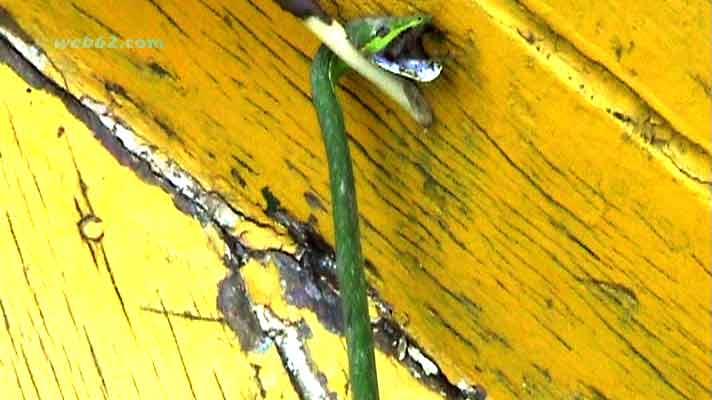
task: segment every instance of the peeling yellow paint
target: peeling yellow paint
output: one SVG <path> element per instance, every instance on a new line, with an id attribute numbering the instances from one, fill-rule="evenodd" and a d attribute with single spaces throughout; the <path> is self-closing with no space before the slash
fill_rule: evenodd
<path id="1" fill-rule="evenodd" d="M 710 232 L 709 181 L 709 2 L 654 2 L 461 1 L 370 1 L 328 3 L 344 18 L 384 11 L 401 14 L 417 9 L 432 13 L 446 33 L 445 47 L 450 50 L 443 77 L 425 88 L 439 122 L 425 134 L 359 78 L 348 77 L 341 92 L 353 149 L 366 256 L 375 271 L 368 278 L 412 336 L 431 354 L 454 383 L 463 378 L 484 384 L 493 398 L 593 398 L 598 392 L 610 398 L 698 398 L 709 393 Z M 318 43 L 273 1 L 225 2 L 218 0 L 176 4 L 165 2 L 131 2 L 132 7 L 106 8 L 89 1 L 73 2 L 11 1 L 3 6 L 51 60 L 47 74 L 78 97 L 86 95 L 113 107 L 113 112 L 139 134 L 254 221 L 274 225 L 265 215 L 261 189 L 267 185 L 289 211 L 304 221 L 313 213 L 318 231 L 331 238 L 326 166 L 308 94 L 308 65 Z M 52 43 L 58 36 L 109 35 L 111 30 L 125 37 L 161 37 L 167 42 L 163 50 L 55 49 Z M 249 244 L 277 249 L 282 240 L 257 230 Z M 38 204 L 29 175 L 20 180 L 32 204 L 32 213 L 17 205 L 27 221 Z M 118 235 L 102 214 L 106 238 Z M 107 194 L 105 202 L 120 210 L 125 205 Z M 117 244 L 117 249 L 134 248 L 128 239 Z M 58 205 L 74 207 L 58 194 Z M 21 368 L 25 392 L 32 391 Z M 156 232 L 174 238 L 175 230 Z"/>
<path id="2" fill-rule="evenodd" d="M 339 399 L 348 398 L 349 394 L 347 381 L 348 365 L 344 338 L 328 331 L 318 320 L 314 312 L 287 304 L 284 299 L 277 267 L 271 262 L 265 266 L 252 261 L 241 269 L 244 278 L 251 298 L 258 303 L 268 305 L 273 312 L 283 319 L 295 322 L 302 320 L 309 326 L 312 335 L 307 341 L 308 351 L 317 369 L 323 372 L 328 382 L 330 390 L 338 395 Z M 376 357 L 378 371 L 380 396 L 384 399 L 395 399 L 399 398 L 414 399 L 441 399 L 440 395 L 429 390 L 420 384 L 405 367 L 392 358 L 377 350 Z"/>
<path id="3" fill-rule="evenodd" d="M 249 220 L 241 220 L 229 234 L 239 238 L 244 245 L 254 250 L 280 250 L 289 253 L 295 253 L 297 244 L 284 232 L 277 232 L 271 229 L 266 229 Z"/>

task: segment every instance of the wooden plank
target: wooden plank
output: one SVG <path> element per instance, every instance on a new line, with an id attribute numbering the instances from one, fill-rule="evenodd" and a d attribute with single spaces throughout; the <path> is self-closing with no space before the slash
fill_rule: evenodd
<path id="1" fill-rule="evenodd" d="M 708 48 L 711 31 L 709 2 L 700 0 L 685 2 L 645 2 L 605 1 L 593 8 L 582 2 L 547 1 L 524 1 L 520 3 L 548 24 L 551 29 L 566 38 L 594 62 L 601 64 L 612 73 L 666 119 L 676 130 L 696 144 L 710 151 L 709 117 L 711 92 L 710 85 L 710 52 L 702 50 Z"/>
<path id="2" fill-rule="evenodd" d="M 220 243 L 211 241 L 198 222 L 179 212 L 161 189 L 144 183 L 109 154 L 83 123 L 70 114 L 61 101 L 45 91 L 33 88 L 3 64 L 0 69 L 3 94 L 0 100 L 1 197 L 0 202 L 0 253 L 1 257 L 0 302 L 4 324 L 0 332 L 0 350 L 4 356 L 0 368 L 0 392 L 3 398 L 227 398 L 247 398 L 260 393 L 253 365 L 263 366 L 262 374 L 270 377 L 288 398 L 297 398 L 275 350 L 253 358 L 240 350 L 232 332 L 215 319 L 220 317 L 215 308 L 216 284 L 225 274 Z M 91 215 L 102 221 L 81 227 L 80 221 Z M 193 314 L 195 321 L 165 312 Z"/>
<path id="3" fill-rule="evenodd" d="M 482 382 L 494 398 L 699 398 L 710 391 L 709 336 L 710 240 L 709 227 L 709 98 L 698 84 L 709 86 L 709 55 L 707 50 L 709 3 L 673 1 L 662 7 L 614 2 L 574 2 L 567 8 L 557 2 L 467 1 L 389 2 L 331 2 L 328 9 L 346 18 L 377 12 L 404 13 L 416 7 L 433 14 L 446 33 L 449 56 L 443 78 L 425 89 L 439 122 L 425 133 L 357 77 L 346 80 L 342 94 L 355 159 L 366 255 L 373 267 L 369 280 L 407 329 L 439 363 L 451 381 Z M 180 3 L 136 1 L 113 10 L 88 1 L 66 3 L 10 2 L 7 13 L 52 60 L 42 70 L 77 97 L 87 96 L 112 106 L 117 116 L 238 209 L 258 221 L 273 224 L 263 213 L 262 187 L 267 186 L 298 219 L 315 214 L 319 231 L 331 238 L 325 162 L 308 95 L 308 63 L 318 43 L 272 1 L 230 2 L 206 0 Z M 58 49 L 55 39 L 113 35 L 126 39 L 162 39 L 164 49 Z M 640 23 L 624 24 L 626 15 Z M 606 46 L 617 37 L 621 46 Z"/>
<path id="4" fill-rule="evenodd" d="M 0 334 L 0 385 L 1 398 L 212 398 L 299 399 L 286 366 L 289 362 L 273 345 L 247 353 L 241 350 L 233 332 L 225 327 L 216 308 L 217 284 L 227 273 L 223 261 L 225 244 L 216 231 L 179 211 L 171 197 L 160 188 L 143 181 L 116 159 L 75 115 L 76 109 L 52 93 L 31 85 L 2 64 L 0 82 L 5 91 L 0 99 L 0 183 L 4 189 L 0 198 L 0 310 L 4 324 Z M 342 399 L 347 391 L 345 354 L 333 358 L 333 346 L 344 347 L 343 340 L 318 323 L 314 312 L 285 305 L 277 271 L 253 262 L 244 268 L 252 299 L 275 310 L 286 321 L 303 321 L 310 332 L 309 351 L 316 371 L 328 371 L 326 387 Z M 379 351 L 379 372 L 387 381 L 399 383 L 382 387 L 384 399 L 403 393 L 412 398 L 433 399 L 441 397 L 414 378 L 408 368 Z M 289 251 L 291 244 L 270 230 L 241 223 L 242 238 L 255 249 L 278 246 Z"/>

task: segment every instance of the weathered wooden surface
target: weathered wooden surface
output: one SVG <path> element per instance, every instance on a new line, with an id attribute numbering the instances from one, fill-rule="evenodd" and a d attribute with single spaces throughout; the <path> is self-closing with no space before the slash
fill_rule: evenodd
<path id="1" fill-rule="evenodd" d="M 377 12 L 406 13 L 415 7 L 432 14 L 446 35 L 449 53 L 443 78 L 425 88 L 439 122 L 425 133 L 359 78 L 346 79 L 342 96 L 355 160 L 366 255 L 372 265 L 370 281 L 408 330 L 434 357 L 452 381 L 482 382 L 494 398 L 701 398 L 710 392 L 710 194 L 710 101 L 710 3 L 699 0 L 632 4 L 621 1 L 411 1 L 328 2 L 327 7 L 344 19 Z M 269 224 L 261 191 L 265 185 L 300 219 L 315 214 L 320 232 L 331 238 L 325 161 L 308 94 L 308 63 L 318 43 L 272 1 L 232 2 L 209 0 L 184 2 L 138 1 L 111 8 L 90 0 L 72 2 L 2 1 L 9 15 L 2 26 L 18 25 L 51 60 L 42 70 L 76 97 L 87 96 L 106 104 L 129 126 L 252 219 Z M 164 49 L 57 49 L 54 39 L 113 35 L 123 38 L 160 38 Z M 127 226 L 121 226 L 127 238 L 134 237 Z M 142 209 L 146 216 L 165 211 Z M 204 247 L 196 237 L 191 246 Z"/>
<path id="2" fill-rule="evenodd" d="M 0 302 L 4 326 L 0 331 L 0 392 L 3 398 L 190 398 L 192 393 L 199 398 L 220 398 L 222 392 L 229 398 L 248 398 L 259 391 L 252 364 L 264 365 L 264 372 L 288 389 L 288 381 L 275 351 L 252 360 L 239 350 L 233 333 L 214 321 L 195 321 L 163 314 L 163 310 L 216 319 L 215 284 L 224 274 L 219 247 L 212 245 L 198 223 L 178 212 L 161 189 L 143 183 L 129 170 L 120 166 L 84 125 L 73 117 L 59 100 L 42 91 L 29 89 L 29 85 L 3 64 L 0 68 L 2 87 L 0 134 L 2 185 L 0 236 L 2 275 L 0 282 Z M 78 223 L 85 215 L 94 215 L 104 221 L 82 235 Z"/>
<path id="3" fill-rule="evenodd" d="M 234 333 L 224 326 L 215 307 L 216 285 L 225 275 L 221 238 L 175 208 L 170 197 L 159 188 L 140 181 L 133 172 L 117 162 L 60 100 L 41 90 L 33 89 L 5 65 L 0 67 L 0 80 L 5 91 L 1 99 L 0 141 L 2 196 L 0 249 L 2 272 L 0 283 L 0 310 L 4 323 L 0 333 L 0 395 L 5 399 L 58 398 L 171 398 L 299 399 L 275 347 L 259 352 L 241 352 Z M 344 347 L 342 340 L 319 325 L 314 314 L 285 305 L 275 269 L 252 263 L 242 268 L 253 300 L 269 306 L 281 317 L 293 321 L 305 319 L 313 333 L 307 344 L 315 366 L 326 373 L 331 391 L 345 398 L 345 353 L 333 351 L 334 346 Z M 382 378 L 399 384 L 384 387 L 382 393 L 389 398 L 405 391 L 412 398 L 439 398 L 412 378 L 407 369 L 380 353 L 378 360 Z"/>

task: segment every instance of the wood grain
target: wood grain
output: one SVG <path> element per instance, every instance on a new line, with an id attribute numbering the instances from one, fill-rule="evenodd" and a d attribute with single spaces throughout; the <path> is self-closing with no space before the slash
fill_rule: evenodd
<path id="1" fill-rule="evenodd" d="M 27 83 L 3 64 L 0 68 L 0 81 L 7 91 L 0 99 L 0 176 L 2 185 L 0 235 L 0 311 L 4 322 L 0 331 L 0 393 L 3 398 L 110 398 L 183 399 L 207 398 L 298 399 L 285 363 L 273 345 L 250 353 L 243 352 L 234 333 L 225 326 L 216 307 L 217 284 L 227 273 L 222 259 L 225 244 L 215 230 L 182 213 L 165 191 L 138 178 L 134 172 L 119 163 L 59 98 Z M 316 371 L 324 371 L 328 390 L 343 399 L 348 394 L 346 353 L 335 357 L 333 348 L 346 346 L 342 338 L 320 325 L 314 312 L 287 305 L 282 296 L 279 273 L 254 261 L 242 268 L 252 301 L 271 308 L 283 320 L 302 324 L 309 332 L 308 351 Z M 383 398 L 406 394 L 410 398 L 429 399 L 441 398 L 413 377 L 408 369 L 393 358 L 378 352 L 379 372 L 382 379 L 399 384 L 383 386 Z M 280 240 L 267 229 L 245 235 L 257 249 Z"/>
<path id="2" fill-rule="evenodd" d="M 253 365 L 263 366 L 262 374 L 273 379 L 288 398 L 296 398 L 276 351 L 252 358 L 241 352 L 232 332 L 222 326 L 215 305 L 215 284 L 225 273 L 218 244 L 212 242 L 197 222 L 179 212 L 161 189 L 141 182 L 131 170 L 121 166 L 74 116 L 70 114 L 60 100 L 43 91 L 32 88 L 5 65 L 1 65 L 0 76 L 4 92 L 0 100 L 0 183 L 2 187 L 0 229 L 0 309 L 5 324 L 0 329 L 0 394 L 7 399 L 34 398 L 247 398 L 260 393 Z M 88 215 L 102 220 L 92 227 L 79 224 Z M 185 313 L 194 319 L 179 316 Z"/>
<path id="3" fill-rule="evenodd" d="M 483 383 L 493 398 L 635 398 L 696 399 L 710 392 L 709 331 L 710 280 L 709 109 L 709 3 L 703 1 L 632 4 L 614 1 L 392 1 L 324 2 L 325 8 L 344 19 L 375 13 L 429 12 L 445 33 L 448 54 L 444 77 L 425 88 L 438 122 L 426 133 L 356 76 L 346 80 L 341 91 L 354 158 L 371 284 L 394 309 L 400 321 L 437 361 L 453 383 L 462 378 Z M 269 225 L 261 190 L 266 185 L 294 215 L 304 220 L 314 214 L 319 231 L 331 238 L 326 165 L 309 97 L 308 65 L 318 44 L 299 23 L 268 0 L 247 2 L 138 0 L 110 7 L 88 0 L 73 2 L 6 1 L 2 4 L 13 20 L 51 59 L 44 72 L 77 97 L 86 96 L 111 105 L 115 114 L 200 180 L 205 187 L 222 193 L 240 212 Z M 160 38 L 164 49 L 56 49 L 54 39 L 113 35 L 123 38 Z"/>

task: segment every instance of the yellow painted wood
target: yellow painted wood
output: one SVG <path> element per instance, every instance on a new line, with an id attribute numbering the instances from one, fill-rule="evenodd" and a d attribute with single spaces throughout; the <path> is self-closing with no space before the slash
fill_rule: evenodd
<path id="1" fill-rule="evenodd" d="M 33 89 L 5 65 L 0 68 L 0 81 L 6 90 L 1 100 L 4 115 L 0 119 L 0 155 L 3 187 L 0 251 L 3 269 L 0 275 L 0 309 L 5 324 L 0 336 L 0 391 L 1 398 L 231 398 L 298 399 L 275 348 L 247 354 L 240 350 L 233 333 L 222 325 L 215 306 L 216 284 L 224 275 L 221 238 L 175 208 L 170 197 L 159 188 L 142 182 L 130 169 L 121 166 L 93 136 L 92 132 L 66 110 L 62 101 L 45 92 Z M 252 300 L 273 308 L 282 319 L 297 321 L 304 318 L 312 330 L 309 352 L 319 370 L 326 371 L 331 390 L 341 398 L 346 398 L 346 352 L 334 353 L 334 346 L 345 347 L 342 339 L 322 328 L 312 312 L 301 311 L 283 302 L 277 269 L 253 263 L 244 268 Z M 379 352 L 379 373 L 384 381 L 399 383 L 382 387 L 384 399 L 407 393 L 410 398 L 433 399 L 441 397 L 418 383 L 406 368 Z M 288 250 L 294 245 L 267 229 L 259 229 L 247 222 L 237 225 L 247 243 L 257 249 L 277 246 Z M 46 116 L 40 122 L 35 115 Z"/>
<path id="2" fill-rule="evenodd" d="M 214 319 L 221 317 L 215 308 L 216 284 L 226 273 L 221 260 L 223 246 L 215 234 L 208 236 L 198 222 L 178 211 L 160 188 L 143 183 L 131 170 L 121 166 L 98 142 L 91 131 L 68 112 L 60 100 L 42 91 L 34 90 L 5 65 L 0 66 L 0 183 L 0 307 L 3 323 L 0 334 L 0 396 L 5 399 L 113 398 L 122 399 L 260 398 L 255 366 L 259 366 L 260 381 L 270 389 L 270 399 L 297 399 L 274 347 L 264 354 L 247 355 L 240 350 L 233 332 Z M 79 222 L 89 214 L 101 219 L 81 232 Z M 208 321 L 186 319 L 168 313 L 189 314 Z"/>
<path id="3" fill-rule="evenodd" d="M 672 124 L 675 128 L 706 149 L 710 149 L 710 129 L 709 122 L 711 89 L 710 84 L 710 51 L 702 51 L 709 47 L 710 33 L 710 3 L 701 0 L 684 2 L 649 2 L 607 1 L 590 8 L 585 2 L 549 1 L 526 1 L 520 2 L 551 26 L 552 30 L 564 36 L 584 52 L 591 60 L 602 64 L 628 85 Z"/>
<path id="4" fill-rule="evenodd" d="M 355 160 L 366 255 L 373 268 L 369 279 L 411 334 L 433 355 L 453 383 L 462 378 L 483 383 L 493 398 L 702 398 L 710 392 L 709 331 L 710 280 L 709 111 L 709 3 L 704 1 L 633 4 L 629 2 L 462 0 L 420 2 L 391 1 L 329 2 L 327 8 L 345 18 L 378 12 L 403 13 L 418 9 L 431 13 L 446 35 L 447 62 L 444 77 L 425 88 L 439 122 L 425 133 L 359 78 L 347 78 L 342 95 Z M 300 219 L 315 214 L 320 232 L 331 238 L 326 168 L 317 126 L 308 96 L 308 63 L 318 44 L 300 24 L 268 0 L 241 2 L 206 0 L 193 2 L 133 1 L 109 8 L 88 0 L 73 2 L 6 1 L 2 6 L 53 62 L 43 70 L 77 97 L 88 96 L 110 105 L 118 117 L 247 215 L 267 223 L 261 191 L 265 185 Z M 162 39 L 163 49 L 57 49 L 54 40 L 113 35 L 126 39 Z M 323 209 L 308 199 L 319 198 Z"/>

